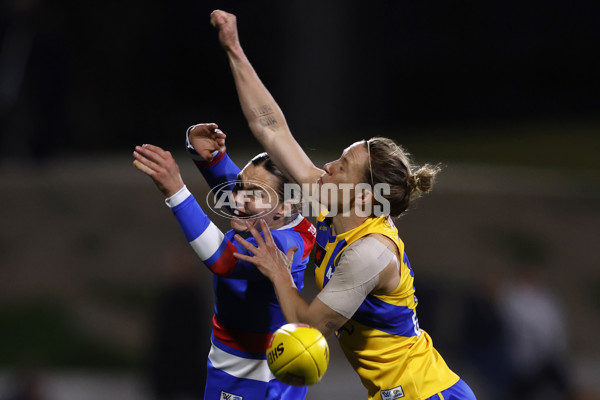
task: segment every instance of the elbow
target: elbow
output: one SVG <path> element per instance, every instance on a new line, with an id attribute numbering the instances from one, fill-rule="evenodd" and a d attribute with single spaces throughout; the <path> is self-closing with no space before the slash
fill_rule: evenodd
<path id="1" fill-rule="evenodd" d="M 224 251 L 217 257 L 212 257 L 204 261 L 209 270 L 216 275 L 223 277 L 229 277 L 233 273 L 235 269 L 237 264 L 237 260 L 233 255 L 236 250 L 232 243 L 228 242 L 226 247 Z"/>
<path id="2" fill-rule="evenodd" d="M 319 321 L 314 325 L 323 335 L 326 338 L 328 338 L 335 334 L 335 332 L 342 326 L 337 326 L 330 322 L 324 323 L 323 323 Z"/>
<path id="3" fill-rule="evenodd" d="M 248 122 L 248 126 L 250 130 L 253 134 L 257 140 L 261 141 L 263 139 L 267 136 L 267 133 L 263 126 L 262 126 L 258 120 L 253 120 Z"/>
<path id="4" fill-rule="evenodd" d="M 222 262 L 217 261 L 217 262 L 209 266 L 207 265 L 208 269 L 217 276 L 226 278 L 231 276 L 235 268 L 235 262 L 230 262 L 226 261 Z"/>
<path id="5" fill-rule="evenodd" d="M 255 137 L 261 144 L 268 141 L 273 140 L 276 135 L 276 132 L 264 125 L 258 120 L 255 120 L 248 123 L 249 128 Z"/>

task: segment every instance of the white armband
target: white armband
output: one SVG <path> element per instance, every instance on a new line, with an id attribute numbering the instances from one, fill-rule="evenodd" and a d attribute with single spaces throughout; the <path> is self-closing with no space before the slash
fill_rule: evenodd
<path id="1" fill-rule="evenodd" d="M 172 208 L 178 205 L 184 201 L 185 199 L 191 195 L 191 192 L 187 189 L 188 188 L 184 185 L 179 191 L 170 197 L 166 198 L 165 201 L 166 205 L 170 208 Z"/>

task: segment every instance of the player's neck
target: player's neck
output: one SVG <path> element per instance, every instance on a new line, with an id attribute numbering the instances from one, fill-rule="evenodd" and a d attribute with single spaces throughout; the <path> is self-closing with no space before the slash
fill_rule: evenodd
<path id="1" fill-rule="evenodd" d="M 332 218 L 332 227 L 333 225 L 335 235 L 338 235 L 353 229 L 359 226 L 366 221 L 368 217 L 361 217 L 357 216 L 354 212 L 350 212 L 349 215 L 344 216 L 342 212 L 338 214 Z"/>

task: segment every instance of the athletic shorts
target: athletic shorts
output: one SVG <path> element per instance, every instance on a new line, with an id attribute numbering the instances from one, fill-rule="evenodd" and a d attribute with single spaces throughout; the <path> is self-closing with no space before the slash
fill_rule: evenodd
<path id="1" fill-rule="evenodd" d="M 474 394 L 468 385 L 461 378 L 457 383 L 442 392 L 428 398 L 427 400 L 477 400 Z"/>
<path id="2" fill-rule="evenodd" d="M 208 357 L 206 386 L 204 400 L 211 400 L 303 400 L 306 396 L 307 388 L 287 385 L 275 379 L 268 367 L 265 354 L 253 354 L 230 348 L 216 340 L 213 335 L 211 349 Z"/>

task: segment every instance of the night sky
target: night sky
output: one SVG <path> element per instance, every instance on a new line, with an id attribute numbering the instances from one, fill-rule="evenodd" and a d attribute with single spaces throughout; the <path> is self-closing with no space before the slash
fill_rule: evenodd
<path id="1" fill-rule="evenodd" d="M 180 146 L 182 131 L 192 123 L 214 121 L 230 134 L 230 144 L 246 143 L 248 135 L 227 62 L 208 17 L 213 9 L 220 8 L 237 14 L 241 41 L 253 65 L 282 108 L 295 135 L 310 141 L 326 137 L 364 135 L 361 130 L 385 131 L 436 124 L 495 123 L 499 121 L 592 119 L 600 115 L 600 84 L 596 54 L 600 46 L 600 3 L 591 1 L 476 2 L 332 1 L 328 2 L 284 1 L 122 1 L 96 2 L 15 0 L 2 2 L 0 14 L 0 118 L 0 154 L 47 156 L 77 152 L 119 152 L 146 141 L 168 147 Z"/>

